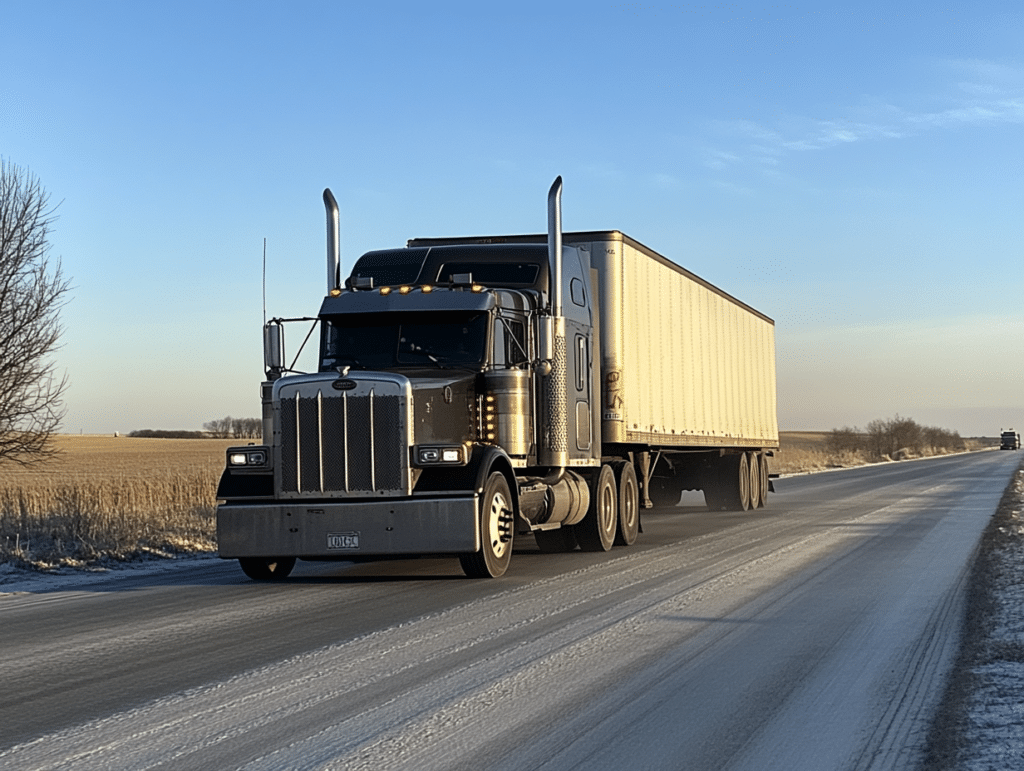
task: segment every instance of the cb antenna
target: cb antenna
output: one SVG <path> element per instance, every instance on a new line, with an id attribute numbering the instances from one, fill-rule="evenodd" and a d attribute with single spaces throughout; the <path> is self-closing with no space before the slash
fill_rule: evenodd
<path id="1" fill-rule="evenodd" d="M 262 283 L 263 309 L 263 322 L 266 327 L 266 236 L 263 240 L 263 260 Z"/>

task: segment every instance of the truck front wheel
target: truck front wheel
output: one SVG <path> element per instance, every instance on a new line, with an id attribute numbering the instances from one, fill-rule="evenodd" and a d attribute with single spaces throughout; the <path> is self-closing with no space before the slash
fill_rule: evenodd
<path id="1" fill-rule="evenodd" d="M 297 560 L 293 556 L 288 558 L 239 558 L 239 564 L 245 575 L 254 580 L 265 581 L 283 580 L 290 574 Z"/>
<path id="2" fill-rule="evenodd" d="M 501 472 L 493 472 L 486 482 L 480 504 L 480 519 L 481 549 L 473 554 L 460 554 L 460 562 L 464 572 L 468 577 L 475 578 L 501 577 L 506 571 L 511 558 L 515 513 L 507 480 Z"/>

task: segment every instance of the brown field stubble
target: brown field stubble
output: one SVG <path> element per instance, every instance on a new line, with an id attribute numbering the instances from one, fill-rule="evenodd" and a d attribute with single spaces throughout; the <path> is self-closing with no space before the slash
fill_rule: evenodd
<path id="1" fill-rule="evenodd" d="M 809 432 L 782 431 L 780 435 L 780 448 L 769 461 L 770 472 L 782 474 L 802 473 L 867 465 L 872 462 L 862 452 L 856 451 L 830 452 L 828 448 L 830 432 Z M 985 449 L 992 444 L 983 439 L 964 439 L 964 449 L 970 452 Z M 918 457 L 908 453 L 907 458 Z"/>
<path id="2" fill-rule="evenodd" d="M 51 565 L 99 563 L 107 559 L 123 560 L 215 549 L 215 493 L 227 446 L 243 443 L 237 440 L 149 439 L 105 436 L 57 436 L 60 456 L 40 467 L 5 466 L 0 471 L 0 561 L 43 567 Z"/>
<path id="3" fill-rule="evenodd" d="M 215 549 L 215 490 L 223 467 L 225 447 L 245 442 L 240 440 L 166 439 L 73 435 L 56 437 L 62 455 L 44 466 L 26 469 L 10 465 L 0 469 L 0 561 L 30 566 L 79 565 Z M 866 460 L 850 452 L 839 458 L 826 452 L 828 432 L 781 432 L 781 447 L 770 460 L 771 473 L 794 473 L 866 464 Z"/>

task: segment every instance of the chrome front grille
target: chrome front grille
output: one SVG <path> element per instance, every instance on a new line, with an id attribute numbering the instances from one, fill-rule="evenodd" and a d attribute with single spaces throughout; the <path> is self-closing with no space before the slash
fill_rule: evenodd
<path id="1" fill-rule="evenodd" d="M 373 383 L 354 391 L 337 392 L 321 381 L 314 389 L 307 385 L 293 389 L 283 389 L 279 402 L 280 436 L 280 494 L 285 497 L 349 497 L 391 495 L 406 495 L 411 493 L 407 431 L 410 400 L 390 383 Z"/>

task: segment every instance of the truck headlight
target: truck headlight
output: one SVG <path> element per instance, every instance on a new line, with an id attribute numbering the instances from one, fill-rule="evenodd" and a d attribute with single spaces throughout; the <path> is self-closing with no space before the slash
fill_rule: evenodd
<path id="1" fill-rule="evenodd" d="M 424 466 L 443 464 L 456 464 L 460 465 L 464 464 L 465 455 L 463 447 L 459 446 L 455 447 L 447 446 L 449 447 L 421 447 L 417 448 L 416 455 L 417 465 Z"/>
<path id="2" fill-rule="evenodd" d="M 268 448 L 264 447 L 252 448 L 254 447 L 247 447 L 243 448 L 229 448 L 227 452 L 228 467 L 236 469 L 249 469 L 253 470 L 260 469 L 265 469 L 269 467 L 269 455 Z"/>

